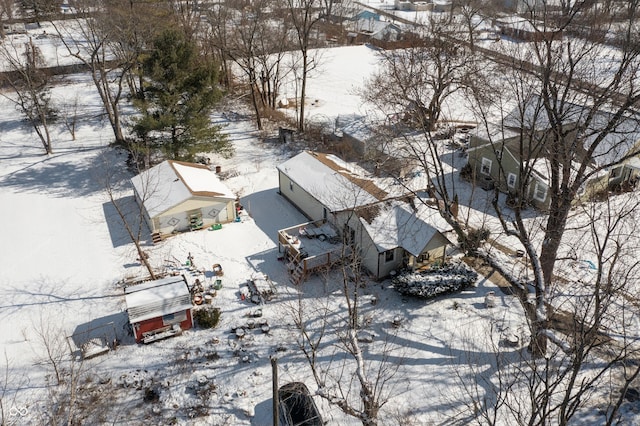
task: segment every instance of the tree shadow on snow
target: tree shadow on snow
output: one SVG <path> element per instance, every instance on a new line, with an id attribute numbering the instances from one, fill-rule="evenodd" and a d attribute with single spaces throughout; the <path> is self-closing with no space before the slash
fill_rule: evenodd
<path id="1" fill-rule="evenodd" d="M 449 165 L 454 170 L 442 176 L 445 183 L 449 194 L 458 194 L 459 205 L 465 207 L 481 212 L 494 217 L 498 216 L 492 204 L 494 194 L 494 190 L 486 190 L 481 188 L 479 184 L 475 184 L 460 177 L 459 169 L 466 164 L 466 159 L 460 158 L 456 152 L 452 158 L 449 154 L 441 157 L 442 162 Z M 508 216 L 512 212 L 510 208 L 506 206 L 506 194 L 499 192 L 499 202 L 504 214 Z M 531 206 L 522 211 L 525 218 L 534 218 L 543 214 Z"/>
<path id="2" fill-rule="evenodd" d="M 99 341 L 103 344 L 113 348 L 117 345 L 129 345 L 135 343 L 128 320 L 127 313 L 123 311 L 96 318 L 88 322 L 77 325 L 69 338 L 69 342 L 72 350 L 80 350 L 87 342 L 94 341 Z"/>
<path id="3" fill-rule="evenodd" d="M 41 192 L 51 196 L 65 197 L 72 196 L 79 197 L 93 195 L 105 191 L 105 180 L 109 180 L 112 186 L 117 187 L 127 180 L 130 176 L 124 166 L 124 156 L 116 150 L 104 151 L 103 147 L 95 147 L 71 150 L 64 152 L 54 148 L 54 153 L 41 160 L 6 175 L 0 179 L 0 186 L 15 188 L 21 192 Z M 95 155 L 71 155 L 80 152 L 95 152 Z"/>
<path id="4" fill-rule="evenodd" d="M 151 235 L 147 225 L 140 215 L 140 209 L 133 195 L 129 195 L 115 200 L 133 232 L 140 235 L 140 241 L 145 243 L 146 246 L 151 240 Z M 105 219 L 113 247 L 115 248 L 131 244 L 132 240 L 127 232 L 124 224 L 113 203 L 109 201 L 102 204 Z"/>

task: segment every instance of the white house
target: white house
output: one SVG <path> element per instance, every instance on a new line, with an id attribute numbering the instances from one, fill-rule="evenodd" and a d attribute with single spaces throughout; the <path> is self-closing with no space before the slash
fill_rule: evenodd
<path id="1" fill-rule="evenodd" d="M 132 182 L 136 199 L 143 209 L 144 214 L 152 234 L 168 235 L 174 232 L 198 229 L 215 224 L 234 221 L 236 216 L 235 201 L 237 197 L 206 165 L 167 160 L 147 170 L 132 178 Z"/>
<path id="2" fill-rule="evenodd" d="M 308 151 L 304 151 L 276 167 L 279 173 L 279 192 L 293 204 L 312 221 L 327 220 L 338 225 L 336 217 L 342 212 L 350 212 L 357 208 L 378 202 L 387 198 L 389 194 L 377 185 L 373 179 L 362 169 L 344 161 L 334 155 Z"/>
<path id="3" fill-rule="evenodd" d="M 340 239 L 357 247 L 363 264 L 375 278 L 384 278 L 392 270 L 407 266 L 417 267 L 420 262 L 442 257 L 449 241 L 440 234 L 444 227 L 433 226 L 429 221 L 435 217 L 426 214 L 426 210 L 412 211 L 406 202 L 400 204 L 399 199 L 414 198 L 401 186 L 382 187 L 383 180 L 374 178 L 357 166 L 345 162 L 334 155 L 305 151 L 278 166 L 280 194 L 286 198 L 318 226 L 322 222 L 327 222 L 341 233 Z M 299 253 L 294 243 L 284 251 Z M 288 246 L 287 239 L 280 238 L 281 245 Z M 303 228 L 304 223 L 291 228 Z M 304 244 L 306 240 L 296 239 Z M 333 255 L 326 258 L 333 260 Z"/>

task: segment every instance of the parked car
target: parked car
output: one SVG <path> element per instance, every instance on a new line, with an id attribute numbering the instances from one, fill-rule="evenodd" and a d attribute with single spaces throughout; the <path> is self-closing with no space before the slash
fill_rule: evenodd
<path id="1" fill-rule="evenodd" d="M 278 391 L 279 405 L 279 418 L 280 426 L 320 426 L 324 425 L 321 415 L 306 385 L 300 382 L 291 382 L 280 387 Z"/>

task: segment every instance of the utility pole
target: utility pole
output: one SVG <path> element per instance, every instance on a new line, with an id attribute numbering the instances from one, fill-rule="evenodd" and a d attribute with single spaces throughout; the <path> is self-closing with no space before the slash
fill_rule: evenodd
<path id="1" fill-rule="evenodd" d="M 273 399 L 272 397 L 273 405 L 273 426 L 279 426 L 279 409 L 278 386 L 278 376 L 277 357 L 272 355 L 270 359 L 272 368 L 272 385 Z"/>

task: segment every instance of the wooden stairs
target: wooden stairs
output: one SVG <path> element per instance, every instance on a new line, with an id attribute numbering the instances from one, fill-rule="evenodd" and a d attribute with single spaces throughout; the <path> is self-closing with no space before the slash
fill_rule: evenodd
<path id="1" fill-rule="evenodd" d="M 157 244 L 161 242 L 163 239 L 162 235 L 160 232 L 156 231 L 151 234 L 151 236 L 153 244 Z"/>
<path id="2" fill-rule="evenodd" d="M 304 268 L 304 264 L 298 255 L 292 258 L 288 264 L 288 268 L 290 275 L 290 280 L 294 285 L 298 285 L 306 279 L 306 272 Z"/>

